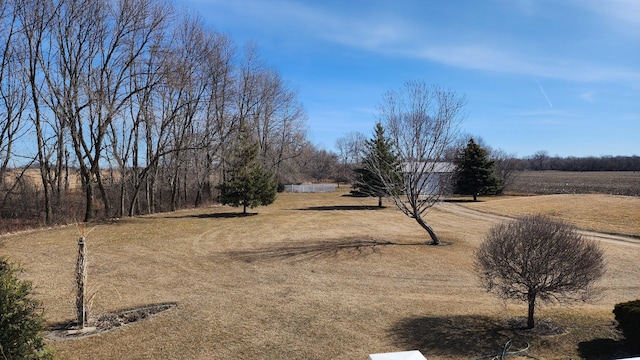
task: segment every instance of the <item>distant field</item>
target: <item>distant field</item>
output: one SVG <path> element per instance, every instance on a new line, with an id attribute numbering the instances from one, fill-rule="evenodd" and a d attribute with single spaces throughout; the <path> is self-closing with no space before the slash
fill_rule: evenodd
<path id="1" fill-rule="evenodd" d="M 542 306 L 537 309 L 538 319 L 550 321 L 567 329 L 564 335 L 545 336 L 511 329 L 504 323 L 509 318 L 526 316 L 525 304 L 503 302 L 481 289 L 473 269 L 473 253 L 494 220 L 477 217 L 467 217 L 435 208 L 426 216 L 447 246 L 425 246 L 426 234 L 416 223 L 391 206 L 377 210 L 377 199 L 340 196 L 348 189 L 342 187 L 341 192 L 317 194 L 280 194 L 274 205 L 257 209 L 257 215 L 242 217 L 231 207 L 216 207 L 124 219 L 78 229 L 74 226 L 40 230 L 0 237 L 0 252 L 23 266 L 25 277 L 33 281 L 37 298 L 43 301 L 49 323 L 73 319 L 73 293 L 76 240 L 80 234 L 87 234 L 89 293 L 97 292 L 92 305 L 92 314 L 158 303 L 177 302 L 177 307 L 152 317 L 103 334 L 75 340 L 51 341 L 61 359 L 366 359 L 368 354 L 419 349 L 430 359 L 466 359 L 497 353 L 509 339 L 530 341 L 529 355 L 547 359 L 588 358 L 616 358 L 631 355 L 600 348 L 620 349 L 619 334 L 612 328 L 614 304 L 634 299 L 640 294 L 640 248 L 637 244 L 601 243 L 606 253 L 607 273 L 599 284 L 602 293 L 590 303 L 567 306 Z M 570 200 L 576 207 L 587 208 L 594 199 L 577 195 Z M 580 214 L 584 221 L 601 224 L 599 213 Z M 521 197 L 502 203 L 511 208 L 532 197 Z M 618 197 L 611 198 L 614 213 Z M 545 203 L 555 203 L 553 195 Z M 506 209 L 494 208 L 500 214 Z"/>
<path id="2" fill-rule="evenodd" d="M 522 171 L 515 174 L 514 182 L 504 190 L 508 193 L 527 194 L 593 194 L 597 193 L 604 194 L 617 195 L 640 196 L 640 172 L 576 172 L 554 171 Z"/>

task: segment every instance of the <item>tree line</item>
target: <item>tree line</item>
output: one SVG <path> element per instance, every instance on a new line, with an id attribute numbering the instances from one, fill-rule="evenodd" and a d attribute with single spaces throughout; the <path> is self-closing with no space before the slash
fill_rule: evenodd
<path id="1" fill-rule="evenodd" d="M 550 156 L 547 151 L 538 151 L 533 155 L 522 157 L 518 157 L 514 154 L 507 153 L 505 150 L 491 147 L 482 138 L 467 134 L 462 134 L 457 142 L 447 150 L 442 160 L 455 163 L 457 153 L 465 148 L 469 139 L 473 139 L 486 153 L 487 158 L 492 161 L 495 173 L 502 181 L 502 187 L 507 187 L 515 171 L 578 171 L 582 172 L 593 171 L 640 171 L 640 156 L 634 155 L 629 156 L 573 157 Z M 362 165 L 364 152 L 368 140 L 366 135 L 360 132 L 351 132 L 336 140 L 337 155 L 335 154 L 336 162 L 333 173 L 337 182 L 348 182 L 357 181 L 358 174 L 356 170 Z"/>
<path id="2" fill-rule="evenodd" d="M 211 30 L 195 15 L 179 11 L 161 0 L 8 0 L 0 2 L 0 214 L 4 218 L 38 218 L 48 225 L 75 217 L 77 221 L 169 211 L 210 202 L 217 197 L 217 188 L 234 159 L 241 128 L 247 128 L 258 147 L 258 157 L 266 168 L 281 183 L 300 181 L 321 153 L 306 139 L 306 114 L 294 88 L 260 58 L 254 44 L 239 46 L 228 36 Z M 35 167 L 38 176 L 29 175 Z M 79 189 L 73 185 L 78 177 Z"/>
<path id="3" fill-rule="evenodd" d="M 228 36 L 211 30 L 195 15 L 177 10 L 163 0 L 4 0 L 0 5 L 0 219 L 33 219 L 46 224 L 145 214 L 204 204 L 219 199 L 219 188 L 236 162 L 241 129 L 246 128 L 258 148 L 258 159 L 280 184 L 328 180 L 352 183 L 366 137 L 360 133 L 350 133 L 337 141 L 337 152 L 316 148 L 306 138 L 306 114 L 294 88 L 261 59 L 255 46 L 250 44 L 239 46 Z M 639 170 L 638 157 L 616 157 L 584 160 L 569 158 L 559 160 L 540 152 L 531 158 L 519 159 L 498 150 L 489 150 L 490 155 L 501 178 L 506 179 L 513 169 L 548 170 L 565 163 L 563 170 Z M 407 157 L 448 157 L 446 150 L 441 154 L 422 154 L 403 138 L 400 129 L 388 128 L 395 141 L 405 141 Z M 407 105 L 386 97 L 389 125 L 401 123 L 394 111 Z M 405 108 L 407 112 L 420 113 L 421 109 Z M 617 164 L 605 168 L 594 163 Z M 449 150 L 449 158 L 453 158 L 455 151 Z"/>
<path id="4" fill-rule="evenodd" d="M 569 171 L 640 171 L 640 156 L 606 156 L 596 157 L 592 156 L 586 157 L 575 157 L 571 156 L 567 157 L 554 156 L 550 156 L 547 151 L 538 151 L 533 155 L 517 160 L 519 170 L 529 170 L 542 171 L 546 170 Z"/>

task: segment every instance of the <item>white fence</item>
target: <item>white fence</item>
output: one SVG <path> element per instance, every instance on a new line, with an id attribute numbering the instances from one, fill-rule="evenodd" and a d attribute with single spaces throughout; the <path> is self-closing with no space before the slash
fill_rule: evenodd
<path id="1" fill-rule="evenodd" d="M 337 189 L 335 184 L 303 184 L 301 185 L 285 185 L 285 191 L 288 192 L 304 193 L 327 192 L 333 192 Z"/>

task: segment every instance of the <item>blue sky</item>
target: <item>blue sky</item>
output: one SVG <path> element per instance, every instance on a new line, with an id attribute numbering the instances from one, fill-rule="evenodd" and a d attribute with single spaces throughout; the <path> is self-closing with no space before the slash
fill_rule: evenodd
<path id="1" fill-rule="evenodd" d="M 241 46 L 248 41 L 254 42 L 262 59 L 277 70 L 298 91 L 308 116 L 308 136 L 313 143 L 328 150 L 334 150 L 336 139 L 355 130 L 370 136 L 376 121 L 376 108 L 385 92 L 400 88 L 406 81 L 418 79 L 453 90 L 467 99 L 462 131 L 483 138 L 488 145 L 524 157 L 545 149 L 550 155 L 573 156 L 640 155 L 640 0 L 351 0 L 176 0 L 176 5 L 198 13 L 212 29 L 227 34 Z"/>

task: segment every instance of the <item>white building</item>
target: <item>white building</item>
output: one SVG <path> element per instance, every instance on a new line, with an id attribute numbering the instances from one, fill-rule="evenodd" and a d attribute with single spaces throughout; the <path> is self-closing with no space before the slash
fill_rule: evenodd
<path id="1" fill-rule="evenodd" d="M 403 163 L 403 172 L 406 183 L 415 184 L 411 186 L 422 195 L 435 195 L 441 193 L 450 183 L 451 177 L 455 170 L 455 165 L 450 162 L 416 161 L 414 162 L 407 162 Z"/>

